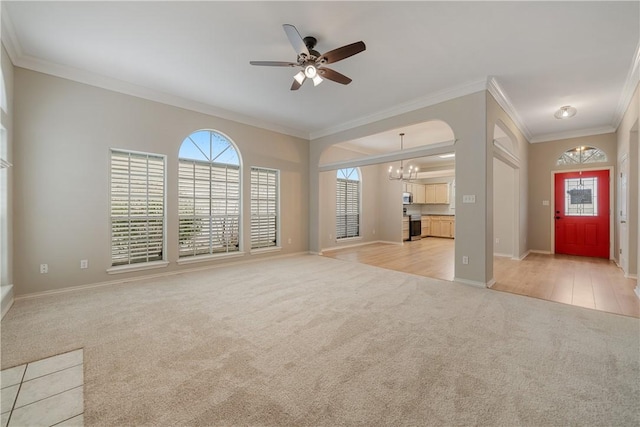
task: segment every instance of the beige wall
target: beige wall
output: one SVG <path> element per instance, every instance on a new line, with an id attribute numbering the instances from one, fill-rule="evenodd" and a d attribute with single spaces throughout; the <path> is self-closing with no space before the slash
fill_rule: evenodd
<path id="1" fill-rule="evenodd" d="M 6 191 L 6 208 L 2 208 L 4 216 L 6 211 L 6 217 L 0 218 L 0 285 L 9 285 L 13 284 L 13 174 L 13 168 L 7 169 L 2 169 L 0 173 L 6 174 L 6 182 L 7 186 Z M 0 123 L 6 131 L 7 145 L 7 160 L 14 164 L 13 151 L 13 119 L 14 79 L 14 68 L 4 46 L 1 47 L 1 58 L 2 76 L 4 79 L 7 101 L 7 110 L 0 113 Z"/>
<path id="2" fill-rule="evenodd" d="M 616 165 L 616 141 L 615 134 L 609 134 L 597 135 L 531 144 L 529 152 L 529 195 L 529 249 L 546 252 L 554 252 L 554 243 L 551 238 L 553 222 L 553 211 L 552 171 L 579 170 L 577 166 L 557 166 L 556 162 L 562 153 L 578 146 L 591 146 L 599 148 L 605 152 L 609 161 L 605 163 L 591 164 L 585 165 L 582 169 L 597 168 L 607 168 Z M 548 206 L 543 205 L 543 201 L 550 201 Z M 611 193 L 611 199 L 615 200 L 615 194 Z"/>
<path id="3" fill-rule="evenodd" d="M 638 276 L 638 265 L 640 265 L 640 234 L 638 228 L 638 222 L 640 207 L 640 175 L 639 170 L 640 158 L 639 139 L 640 105 L 640 86 L 637 86 L 630 103 L 616 132 L 617 164 L 627 155 L 629 165 L 628 212 L 628 255 L 629 265 L 626 274 L 632 276 Z M 616 219 L 616 237 L 621 222 Z M 616 260 L 618 257 L 619 247 L 616 247 Z M 616 208 L 616 214 L 618 214 L 619 208 Z M 640 285 L 637 290 L 640 292 Z M 616 241 L 617 245 L 621 242 Z"/>
<path id="4" fill-rule="evenodd" d="M 321 244 L 321 237 L 319 233 L 320 216 L 322 200 L 320 190 L 320 176 L 318 169 L 323 152 L 329 147 L 338 143 L 374 134 L 391 129 L 432 120 L 441 120 L 447 123 L 452 129 L 456 139 L 455 150 L 456 156 L 456 249 L 455 276 L 458 280 L 479 285 L 487 284 L 493 277 L 493 265 L 491 252 L 487 252 L 487 184 L 485 180 L 477 178 L 486 176 L 488 165 L 492 165 L 491 159 L 487 160 L 486 117 L 486 92 L 482 91 L 434 105 L 320 138 L 311 141 L 310 153 L 310 251 L 319 251 Z M 476 203 L 462 205 L 462 195 L 476 195 Z M 462 256 L 469 256 L 469 264 L 464 266 L 461 262 Z M 401 224 L 402 209 L 398 209 L 397 223 Z M 394 224 L 396 219 L 388 218 Z"/>
<path id="5" fill-rule="evenodd" d="M 114 92 L 23 69 L 15 68 L 14 164 L 15 184 L 14 229 L 14 282 L 17 295 L 39 292 L 215 264 L 222 261 L 177 266 L 177 157 L 180 144 L 187 135 L 198 129 L 215 129 L 230 137 L 238 147 L 242 157 L 243 175 L 243 229 L 244 259 L 305 251 L 308 247 L 308 141 L 219 118 Z M 167 259 L 170 265 L 163 269 L 112 275 L 105 273 L 110 264 L 109 193 L 109 148 L 117 148 L 167 155 Z M 281 227 L 282 251 L 274 254 L 249 255 L 249 175 L 251 166 L 279 169 L 281 188 Z M 40 263 L 49 263 L 49 274 L 39 274 Z M 81 259 L 89 259 L 89 268 L 83 271 L 79 268 Z"/>
<path id="6" fill-rule="evenodd" d="M 525 257 L 530 246 L 528 239 L 529 216 L 528 207 L 530 202 L 528 188 L 529 170 L 529 160 L 530 144 L 523 134 L 507 113 L 503 110 L 490 93 L 487 97 L 487 123 L 486 127 L 488 150 L 492 159 L 496 156 L 508 164 L 512 171 L 513 186 L 509 186 L 509 191 L 513 191 L 513 203 L 512 210 L 514 228 L 513 233 L 513 257 L 518 258 Z M 505 155 L 503 151 L 495 147 L 493 142 L 497 125 L 507 135 L 510 142 L 509 155 Z M 495 203 L 492 199 L 490 203 L 489 224 L 491 228 L 487 242 L 487 249 L 488 253 L 500 252 L 500 249 L 494 251 L 496 233 L 492 230 L 495 222 L 493 210 Z M 494 168 L 492 160 L 491 166 L 488 170 L 487 183 L 487 189 L 494 189 L 494 178 L 493 174 Z M 504 231 L 499 230 L 498 235 Z"/>
<path id="7" fill-rule="evenodd" d="M 493 176 L 494 180 L 493 187 L 494 200 L 493 205 L 493 221 L 494 225 L 493 232 L 493 253 L 496 255 L 514 257 L 514 240 L 516 229 L 516 202 L 514 194 L 516 181 L 515 183 L 514 174 L 518 172 L 497 158 L 493 158 Z"/>

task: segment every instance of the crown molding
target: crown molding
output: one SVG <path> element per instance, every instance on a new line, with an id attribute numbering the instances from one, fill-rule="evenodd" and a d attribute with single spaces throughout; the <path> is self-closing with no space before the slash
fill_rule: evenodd
<path id="1" fill-rule="evenodd" d="M 17 37 L 14 27 L 7 10 L 0 2 L 0 39 L 2 44 L 5 48 L 14 66 L 17 59 L 22 56 L 22 50 Z"/>
<path id="2" fill-rule="evenodd" d="M 531 143 L 536 143 L 582 137 L 612 133 L 616 133 L 616 128 L 612 126 L 603 126 L 599 127 L 586 129 L 581 129 L 569 131 L 550 134 L 539 135 L 530 140 Z"/>
<path id="3" fill-rule="evenodd" d="M 487 89 L 510 118 L 523 134 L 528 141 L 532 141 L 533 135 L 525 124 L 503 89 L 499 85 L 495 77 L 488 77 L 487 82 Z"/>
<path id="4" fill-rule="evenodd" d="M 622 121 L 622 120 L 640 80 L 640 41 L 636 48 L 635 54 L 633 58 L 632 63 L 627 76 L 623 90 L 612 120 L 611 124 L 616 130 Z"/>
<path id="5" fill-rule="evenodd" d="M 344 131 L 410 112 L 474 93 L 481 91 L 486 90 L 486 80 L 479 80 L 451 88 L 436 92 L 425 97 L 415 99 L 364 117 L 350 121 L 334 126 L 310 133 L 311 140 L 335 134 Z"/>
<path id="6" fill-rule="evenodd" d="M 20 67 L 108 90 L 168 105 L 177 107 L 260 128 L 308 140 L 309 134 L 300 130 L 278 125 L 252 117 L 174 95 L 152 89 L 95 73 L 57 64 L 27 56 L 23 56 L 14 61 L 14 65 Z"/>

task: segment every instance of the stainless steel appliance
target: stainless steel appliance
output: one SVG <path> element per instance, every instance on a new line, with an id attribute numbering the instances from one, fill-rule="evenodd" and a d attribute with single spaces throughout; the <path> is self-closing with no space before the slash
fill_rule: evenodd
<path id="1" fill-rule="evenodd" d="M 421 239 L 421 215 L 411 215 L 410 218 L 410 225 L 409 223 L 410 231 L 410 240 L 412 241 Z"/>
<path id="2" fill-rule="evenodd" d="M 413 202 L 413 198 L 412 193 L 406 192 L 404 192 L 403 195 L 403 204 L 405 205 L 412 204 Z"/>

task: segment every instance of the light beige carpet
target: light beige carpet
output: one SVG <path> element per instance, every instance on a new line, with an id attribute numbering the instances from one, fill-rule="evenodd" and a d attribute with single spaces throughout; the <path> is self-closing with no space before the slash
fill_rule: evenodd
<path id="1" fill-rule="evenodd" d="M 604 426 L 640 425 L 640 323 L 637 319 L 389 271 L 365 265 L 309 255 L 190 273 L 157 279 L 16 302 L 1 324 L 2 369 L 83 346 L 85 367 L 85 421 L 87 425 L 119 426 L 203 425 L 295 425 L 302 426 L 377 425 Z"/>

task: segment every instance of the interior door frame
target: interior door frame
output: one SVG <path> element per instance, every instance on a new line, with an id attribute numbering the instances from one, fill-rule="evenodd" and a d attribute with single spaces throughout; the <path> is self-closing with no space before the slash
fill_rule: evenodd
<path id="1" fill-rule="evenodd" d="M 616 177 L 614 173 L 614 166 L 602 166 L 600 167 L 579 168 L 556 170 L 551 171 L 550 198 L 550 208 L 549 217 L 551 233 L 550 250 L 550 254 L 555 254 L 555 228 L 554 224 L 555 210 L 555 176 L 558 174 L 585 171 L 592 171 L 609 170 L 609 260 L 614 260 L 614 249 L 615 230 L 614 226 L 615 220 L 615 204 L 616 200 L 615 193 Z"/>

